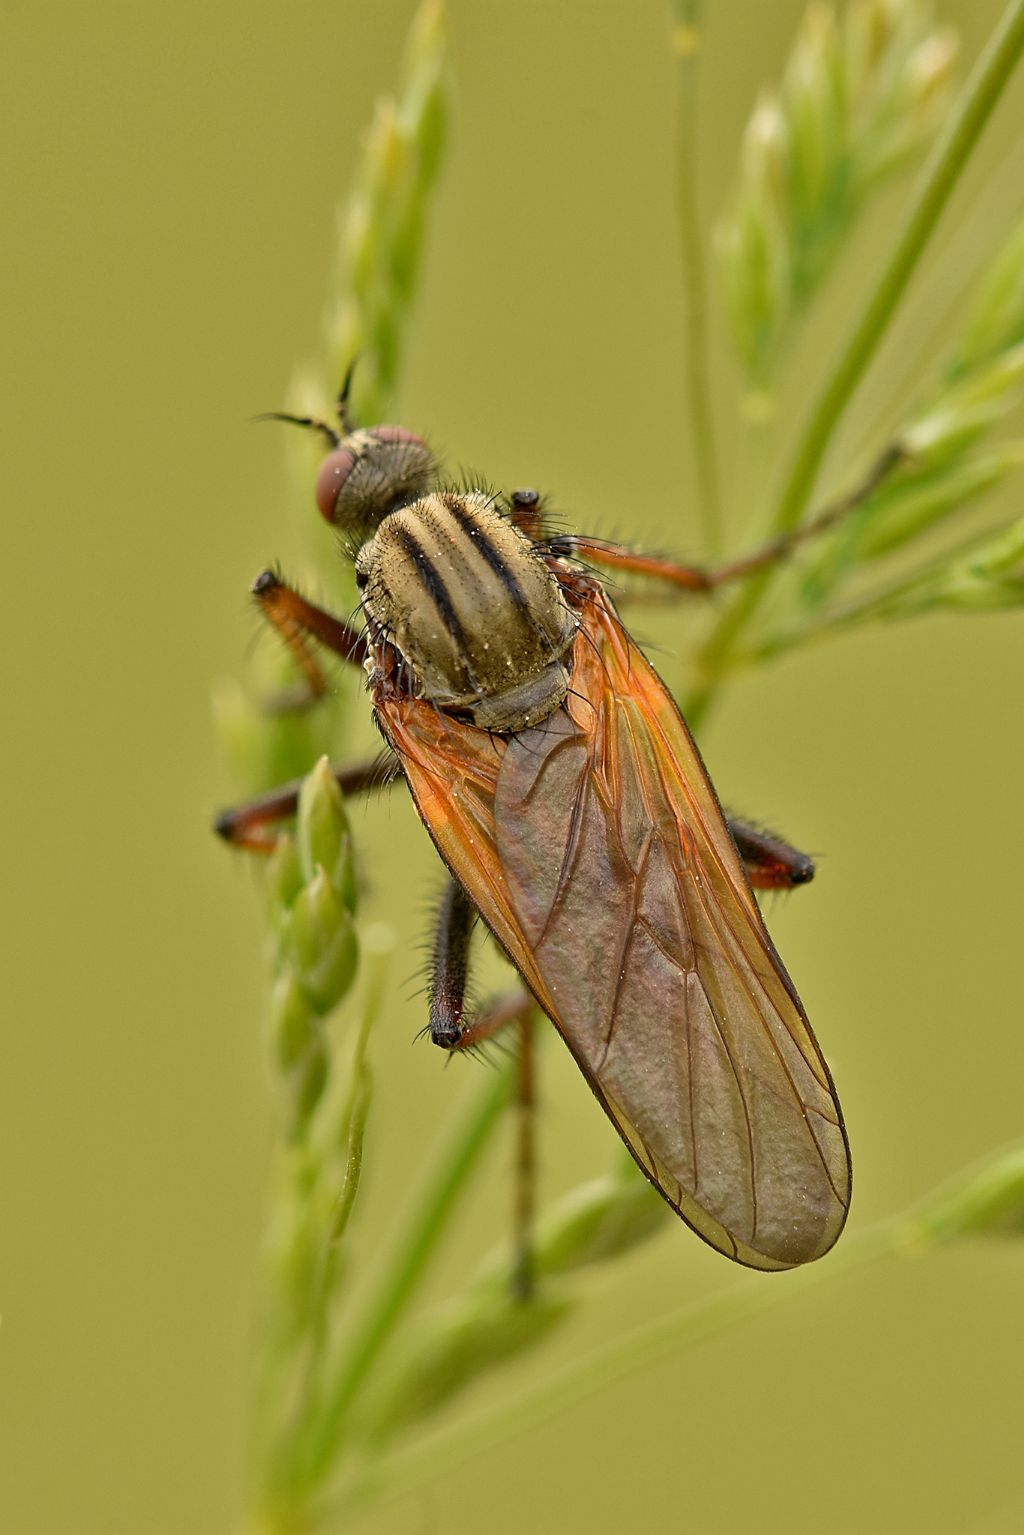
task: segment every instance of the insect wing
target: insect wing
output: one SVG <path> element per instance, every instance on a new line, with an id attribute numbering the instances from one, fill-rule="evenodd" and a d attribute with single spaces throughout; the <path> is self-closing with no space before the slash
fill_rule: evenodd
<path id="1" fill-rule="evenodd" d="M 506 744 L 407 699 L 380 710 L 386 733 L 399 753 L 421 814 L 446 861 L 560 1032 L 636 1160 L 669 1202 L 703 1238 L 735 1261 L 761 1269 L 787 1268 L 823 1255 L 841 1231 L 849 1203 L 850 1172 L 846 1138 L 831 1079 L 789 978 L 771 944 L 703 766 L 672 699 L 598 591 L 582 612 L 569 706 Z"/>

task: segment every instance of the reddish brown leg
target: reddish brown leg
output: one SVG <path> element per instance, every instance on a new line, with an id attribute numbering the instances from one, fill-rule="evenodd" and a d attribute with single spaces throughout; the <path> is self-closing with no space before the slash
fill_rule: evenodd
<path id="1" fill-rule="evenodd" d="M 553 552 L 577 556 L 605 568 L 631 574 L 652 577 L 686 591 L 706 593 L 780 560 L 798 543 L 811 534 L 810 526 L 797 534 L 774 541 L 748 556 L 712 569 L 684 564 L 662 556 L 645 554 L 626 546 L 579 535 L 570 535 L 553 540 Z"/>
<path id="2" fill-rule="evenodd" d="M 367 640 L 345 623 L 305 599 L 270 570 L 263 571 L 250 587 L 263 615 L 280 634 L 303 673 L 309 693 L 300 697 L 288 695 L 271 703 L 272 709 L 299 708 L 323 695 L 328 685 L 309 642 L 313 638 L 344 660 L 360 666 L 367 655 Z M 221 812 L 213 822 L 216 832 L 230 842 L 253 851 L 271 853 L 276 842 L 273 825 L 295 813 L 302 782 L 301 778 L 240 806 Z M 336 778 L 344 793 L 354 793 L 387 785 L 399 772 L 397 764 L 387 758 L 335 770 Z"/>
<path id="3" fill-rule="evenodd" d="M 827 506 L 806 524 L 770 541 L 748 555 L 711 569 L 688 565 L 659 556 L 642 554 L 626 546 L 578 535 L 561 536 L 551 541 L 552 552 L 578 555 L 603 567 L 656 578 L 682 589 L 699 592 L 708 592 L 783 560 L 797 547 L 832 529 L 869 497 L 903 459 L 904 451 L 898 443 L 887 448 L 870 468 L 862 480 L 848 493 Z"/>
<path id="4" fill-rule="evenodd" d="M 263 614 L 283 638 L 304 679 L 300 687 L 281 689 L 263 704 L 267 713 L 274 714 L 299 712 L 313 707 L 328 691 L 328 682 L 310 643 L 310 639 L 316 639 L 346 660 L 360 665 L 366 653 L 366 641 L 346 624 L 308 602 L 270 571 L 264 571 L 250 587 Z"/>
<path id="5" fill-rule="evenodd" d="M 319 674 L 319 669 L 308 646 L 308 640 L 313 639 L 346 661 L 360 666 L 367 656 L 367 642 L 364 636 L 326 611 L 309 602 L 285 583 L 273 571 L 265 570 L 253 583 L 251 589 L 263 614 L 283 638 L 313 687 L 317 684 L 313 673 Z"/>
<path id="6" fill-rule="evenodd" d="M 814 878 L 815 866 L 811 858 L 773 834 L 736 818 L 728 817 L 727 823 L 751 883 L 755 889 L 771 890 L 788 889 L 810 882 Z"/>
<path id="7" fill-rule="evenodd" d="M 245 804 L 221 812 L 214 821 L 214 830 L 228 842 L 252 851 L 270 853 L 276 844 L 276 824 L 295 814 L 303 780 L 297 779 Z M 400 778 L 400 769 L 396 757 L 386 754 L 369 761 L 331 770 L 346 797 L 387 787 Z"/>
<path id="8" fill-rule="evenodd" d="M 579 557 L 605 568 L 632 574 L 651 576 L 688 591 L 701 592 L 709 591 L 714 583 L 710 574 L 699 567 L 682 564 L 664 557 L 644 554 L 629 547 L 580 535 L 568 535 L 552 540 L 552 552 L 573 557 Z"/>

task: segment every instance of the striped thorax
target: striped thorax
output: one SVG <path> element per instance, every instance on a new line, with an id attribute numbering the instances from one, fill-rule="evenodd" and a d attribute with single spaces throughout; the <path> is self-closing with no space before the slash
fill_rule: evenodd
<path id="1" fill-rule="evenodd" d="M 534 725 L 552 713 L 565 698 L 569 683 L 569 656 L 578 625 L 550 568 L 525 535 L 483 493 L 432 492 L 386 516 L 357 555 L 356 576 L 371 633 L 388 638 L 411 668 L 416 692 L 446 711 L 463 716 L 482 728 L 509 733 Z"/>

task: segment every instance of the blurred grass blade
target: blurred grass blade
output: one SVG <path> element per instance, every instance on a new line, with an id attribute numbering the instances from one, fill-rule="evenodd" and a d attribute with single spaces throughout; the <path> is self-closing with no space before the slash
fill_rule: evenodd
<path id="1" fill-rule="evenodd" d="M 1024 1238 L 1024 1145 L 1018 1145 L 958 1174 L 950 1183 L 935 1191 L 904 1219 L 899 1237 L 911 1251 L 920 1251 L 930 1246 L 966 1237 L 985 1236 L 1015 1239 Z"/>
<path id="2" fill-rule="evenodd" d="M 960 342 L 949 368 L 950 378 L 955 378 L 984 366 L 1000 353 L 1024 343 L 1024 218 L 1020 218 L 979 283 L 972 301 Z"/>

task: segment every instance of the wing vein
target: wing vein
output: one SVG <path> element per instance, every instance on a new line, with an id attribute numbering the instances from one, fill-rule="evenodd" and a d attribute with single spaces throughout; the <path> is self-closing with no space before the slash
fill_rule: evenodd
<path id="1" fill-rule="evenodd" d="M 580 791 L 573 803 L 568 836 L 552 901 L 541 930 L 534 943 L 535 949 L 539 949 L 545 940 L 553 920 L 565 896 L 573 868 L 579 855 L 581 843 L 581 830 L 584 819 L 584 810 L 590 796 L 590 774 L 588 770 L 582 777 Z"/>
<path id="2" fill-rule="evenodd" d="M 624 924 L 624 936 L 620 946 L 615 982 L 610 1006 L 608 1028 L 600 1060 L 594 1065 L 595 1072 L 599 1074 L 605 1067 L 616 1026 L 626 967 L 626 961 L 635 929 L 638 925 L 638 908 L 642 885 L 654 833 L 652 828 L 645 839 L 636 871 L 631 894 L 631 905 L 628 919 Z"/>
<path id="3" fill-rule="evenodd" d="M 754 977 L 766 1001 L 792 1039 L 792 1034 L 781 1011 L 771 997 L 762 977 L 746 955 L 747 965 L 740 967 L 736 966 L 733 955 L 723 942 L 723 952 L 733 972 L 746 992 L 781 1072 L 790 1089 L 811 1146 L 839 1203 L 845 1206 L 845 1201 L 837 1186 L 830 1166 L 809 1123 L 808 1114 L 814 1108 L 803 1097 L 771 1028 L 767 1024 L 746 977 Z M 726 912 L 712 891 L 706 890 L 702 881 L 696 885 L 711 927 L 723 938 L 723 925 L 741 952 L 743 947 Z M 707 899 L 713 901 L 722 923 L 716 922 L 708 907 Z"/>

